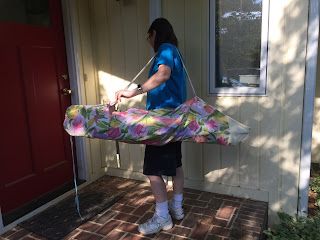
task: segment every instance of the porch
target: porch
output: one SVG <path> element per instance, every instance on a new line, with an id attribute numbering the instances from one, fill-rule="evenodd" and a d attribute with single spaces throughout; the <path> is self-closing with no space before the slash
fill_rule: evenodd
<path id="1" fill-rule="evenodd" d="M 174 220 L 174 226 L 171 230 L 148 236 L 140 235 L 137 229 L 138 224 L 144 222 L 153 215 L 155 205 L 151 190 L 148 182 L 140 181 L 105 175 L 83 189 L 81 191 L 94 188 L 100 191 L 111 191 L 116 195 L 123 196 L 120 200 L 109 208 L 98 214 L 84 224 L 80 226 L 62 239 L 88 239 L 92 240 L 107 239 L 120 239 L 125 240 L 132 239 L 136 240 L 141 239 L 166 239 L 170 240 L 187 239 L 194 239 L 198 240 L 203 239 L 263 239 L 262 231 L 267 228 L 268 205 L 266 202 L 256 201 L 225 195 L 201 191 L 185 188 L 183 204 L 185 211 L 185 219 L 178 221 Z M 18 226 L 10 230 L 0 236 L 0 240 L 17 240 L 48 239 Z M 168 185 L 168 198 L 172 198 L 172 187 Z M 81 198 L 80 200 L 80 212 L 81 210 Z"/>

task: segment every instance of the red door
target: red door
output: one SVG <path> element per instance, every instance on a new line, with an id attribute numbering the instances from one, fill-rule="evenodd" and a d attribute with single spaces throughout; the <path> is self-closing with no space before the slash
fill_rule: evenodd
<path id="1" fill-rule="evenodd" d="M 60 0 L 22 1 L 11 0 L 4 3 L 0 8 L 0 77 L 1 81 L 0 108 L 0 204 L 3 215 L 4 214 L 71 180 L 73 176 L 70 144 L 68 135 L 64 131 L 62 126 L 65 110 L 70 104 L 70 95 L 62 95 L 62 89 L 69 88 L 69 82 L 67 78 L 67 69 Z"/>

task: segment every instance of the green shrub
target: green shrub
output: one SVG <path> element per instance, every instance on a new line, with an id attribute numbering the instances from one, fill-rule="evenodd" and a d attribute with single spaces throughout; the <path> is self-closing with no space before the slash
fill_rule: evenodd
<path id="1" fill-rule="evenodd" d="M 311 190 L 317 195 L 317 199 L 315 203 L 316 206 L 320 207 L 320 175 L 316 173 L 316 172 L 312 170 L 311 173 L 312 171 L 312 177 L 310 179 L 310 185 L 309 185 Z"/>
<path id="2" fill-rule="evenodd" d="M 281 222 L 280 224 L 276 224 L 272 226 L 271 230 L 265 230 L 264 232 L 268 237 L 268 239 L 275 240 L 287 240 L 285 239 L 292 240 L 320 240 L 320 220 L 318 217 L 310 218 L 305 217 L 297 216 L 295 218 L 283 212 L 277 212 Z"/>

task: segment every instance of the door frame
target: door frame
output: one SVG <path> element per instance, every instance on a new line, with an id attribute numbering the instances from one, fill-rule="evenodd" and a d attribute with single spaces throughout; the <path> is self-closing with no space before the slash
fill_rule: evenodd
<path id="1" fill-rule="evenodd" d="M 83 104 L 82 97 L 81 99 L 82 93 L 79 64 L 78 49 L 76 35 L 76 27 L 74 10 L 75 8 L 73 0 L 61 0 L 61 4 L 65 39 L 66 50 L 68 70 L 69 75 L 70 87 L 72 91 L 71 98 L 71 104 Z M 76 153 L 75 154 L 77 161 L 78 178 L 85 180 L 87 182 L 78 187 L 79 190 L 89 184 L 90 177 L 89 173 L 89 169 L 86 156 L 87 156 L 87 146 L 85 138 L 75 138 Z M 21 218 L 6 226 L 4 226 L 3 222 L 2 213 L 0 207 L 0 234 L 4 233 L 21 222 L 33 216 L 49 207 L 54 204 L 60 201 L 64 198 L 74 193 L 74 190 L 70 190 L 57 198 L 49 202 L 37 209 L 29 213 Z"/>
<path id="2" fill-rule="evenodd" d="M 69 78 L 70 88 L 72 92 L 71 97 L 71 103 L 74 104 L 80 105 L 84 104 L 82 99 L 83 93 L 81 82 L 80 65 L 78 52 L 77 35 L 75 17 L 75 6 L 73 0 L 61 0 L 62 13 L 63 19 L 63 23 L 65 39 L 66 50 Z M 86 139 L 82 138 L 72 138 L 75 139 L 76 153 L 75 153 L 77 161 L 78 178 L 88 181 L 90 180 L 89 169 L 87 158 L 87 143 Z"/>
<path id="3" fill-rule="evenodd" d="M 308 32 L 308 36 L 306 60 L 306 68 L 304 90 L 303 118 L 302 129 L 301 149 L 299 183 L 298 206 L 297 211 L 298 215 L 307 217 L 308 213 L 308 198 L 310 175 L 311 161 L 312 134 L 314 107 L 316 82 L 317 60 L 318 49 L 320 18 L 320 3 L 316 0 L 309 0 L 309 9 Z"/>

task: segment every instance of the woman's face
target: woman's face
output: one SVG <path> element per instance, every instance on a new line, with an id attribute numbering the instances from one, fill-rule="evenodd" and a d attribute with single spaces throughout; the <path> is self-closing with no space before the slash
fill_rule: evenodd
<path id="1" fill-rule="evenodd" d="M 151 35 L 149 35 L 148 40 L 148 41 L 153 49 L 154 49 L 155 40 L 156 36 L 156 32 L 154 29 Z"/>

